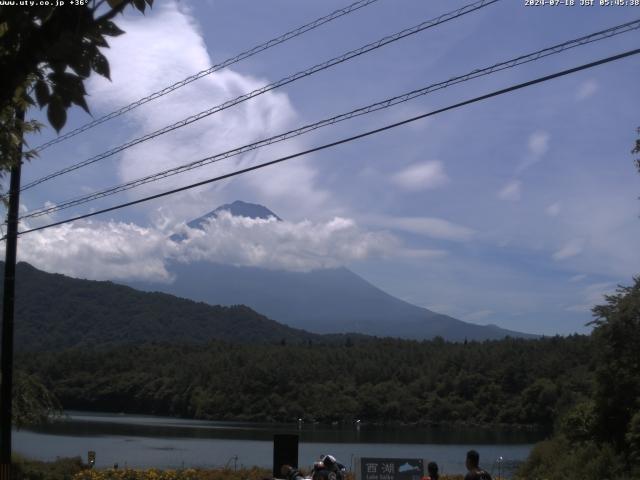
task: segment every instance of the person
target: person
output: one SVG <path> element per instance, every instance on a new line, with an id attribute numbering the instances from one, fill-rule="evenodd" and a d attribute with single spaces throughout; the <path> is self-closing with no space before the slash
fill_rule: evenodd
<path id="1" fill-rule="evenodd" d="M 315 462 L 312 473 L 312 480 L 344 480 L 346 468 L 342 463 L 338 462 L 333 455 L 322 455 L 319 462 Z"/>
<path id="2" fill-rule="evenodd" d="M 288 480 L 303 480 L 304 476 L 295 468 L 290 465 L 285 464 L 281 468 L 281 473 L 282 477 Z"/>
<path id="3" fill-rule="evenodd" d="M 479 454 L 476 450 L 471 450 L 467 452 L 466 461 L 466 467 L 468 471 L 463 480 L 491 480 L 490 474 L 484 470 L 480 468 L 479 463 Z"/>
<path id="4" fill-rule="evenodd" d="M 422 478 L 422 480 L 438 480 L 439 478 L 438 467 L 437 463 L 432 461 L 428 463 L 427 468 L 428 476 Z"/>

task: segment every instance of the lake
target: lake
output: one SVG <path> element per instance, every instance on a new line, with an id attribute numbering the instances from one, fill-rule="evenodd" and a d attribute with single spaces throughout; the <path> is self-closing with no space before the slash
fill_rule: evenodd
<path id="1" fill-rule="evenodd" d="M 261 466 L 271 468 L 273 449 L 273 435 L 279 433 L 294 433 L 300 436 L 299 458 L 301 468 L 310 467 L 320 454 L 331 453 L 349 468 L 357 457 L 394 457 L 423 458 L 427 461 L 437 461 L 442 473 L 465 473 L 464 461 L 467 450 L 473 448 L 479 451 L 482 467 L 495 474 L 499 473 L 497 458 L 502 457 L 501 470 L 509 475 L 527 456 L 534 443 L 545 436 L 539 432 L 515 432 L 468 429 L 363 426 L 326 426 L 311 424 L 269 424 L 238 422 L 213 422 L 153 416 L 78 412 L 66 412 L 65 418 L 45 426 L 14 431 L 14 451 L 32 458 L 52 461 L 57 457 L 80 456 L 86 461 L 88 450 L 96 451 L 96 467 L 110 467 L 116 463 L 121 467 L 147 468 L 216 467 L 224 466 L 237 467 Z"/>

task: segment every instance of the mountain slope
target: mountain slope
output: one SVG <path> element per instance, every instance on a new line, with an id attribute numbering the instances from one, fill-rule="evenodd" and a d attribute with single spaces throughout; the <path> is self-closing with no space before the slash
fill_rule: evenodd
<path id="1" fill-rule="evenodd" d="M 239 216 L 253 218 L 267 219 L 273 217 L 282 222 L 282 219 L 270 210 L 262 205 L 239 201 L 235 201 L 230 204 L 224 204 L 211 212 L 191 221 L 187 225 L 191 228 L 201 228 L 204 223 L 210 219 L 218 216 L 221 212 L 225 211 L 229 212 L 232 216 Z"/>
<path id="2" fill-rule="evenodd" d="M 306 272 L 294 272 L 276 271 L 251 267 L 239 267 L 203 262 L 188 264 L 173 263 L 167 267 L 176 280 L 171 284 L 132 283 L 133 287 L 145 290 L 155 290 L 211 304 L 229 305 L 242 303 L 284 324 L 321 334 L 355 332 L 371 335 L 418 339 L 426 339 L 438 336 L 454 341 L 495 339 L 507 336 L 524 337 L 528 335 L 491 326 L 475 325 L 410 304 L 394 297 L 377 288 L 346 268 L 329 269 Z"/>
<path id="3" fill-rule="evenodd" d="M 102 347 L 153 342 L 174 343 L 204 343 L 213 339 L 247 343 L 274 343 L 283 340 L 295 343 L 320 340 L 319 336 L 284 326 L 242 305 L 228 307 L 214 306 L 174 297 L 166 294 L 141 292 L 112 282 L 81 280 L 58 274 L 50 274 L 39 270 L 26 263 L 18 263 L 16 281 L 15 342 L 18 350 L 53 350 L 72 347 Z"/>
<path id="4" fill-rule="evenodd" d="M 467 323 L 405 302 L 382 291 L 346 268 L 329 269 L 301 272 L 278 271 L 252 267 L 239 267 L 201 261 L 188 264 L 175 262 L 168 264 L 168 270 L 176 280 L 171 285 L 148 282 L 128 282 L 135 288 L 148 291 L 158 291 L 215 305 L 244 304 L 286 325 L 320 334 L 356 332 L 369 335 L 386 336 L 414 339 L 427 339 L 439 336 L 451 341 L 498 339 L 506 336 L 521 337 L 535 336 L 502 329 L 494 325 L 485 326 Z M 214 218 L 224 209 L 233 215 L 260 218 L 279 217 L 264 206 L 237 201 L 223 206 L 188 223 L 191 228 L 201 228 L 209 219 Z M 176 234 L 170 238 L 179 243 L 188 237 L 182 234 Z"/>

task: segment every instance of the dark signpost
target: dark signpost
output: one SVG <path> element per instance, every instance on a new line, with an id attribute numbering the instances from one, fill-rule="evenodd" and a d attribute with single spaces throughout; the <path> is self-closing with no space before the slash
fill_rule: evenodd
<path id="1" fill-rule="evenodd" d="M 424 470 L 423 459 L 389 458 L 361 458 L 359 464 L 359 468 L 357 480 L 421 480 L 424 474 Z"/>
<path id="2" fill-rule="evenodd" d="M 296 468 L 298 467 L 298 454 L 299 436 L 292 434 L 275 434 L 273 438 L 273 477 L 278 478 L 282 477 L 281 472 L 282 465 L 289 465 Z"/>
<path id="3" fill-rule="evenodd" d="M 93 468 L 95 465 L 96 453 L 95 451 L 88 451 L 88 463 L 90 467 L 91 468 Z"/>

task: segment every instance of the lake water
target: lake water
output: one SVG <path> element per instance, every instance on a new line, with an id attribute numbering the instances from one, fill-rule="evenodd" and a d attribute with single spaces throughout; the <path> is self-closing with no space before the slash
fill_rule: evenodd
<path id="1" fill-rule="evenodd" d="M 28 457 L 51 461 L 58 457 L 80 456 L 86 461 L 88 450 L 96 451 L 96 467 L 109 467 L 115 464 L 137 468 L 156 467 L 160 468 L 240 466 L 259 466 L 271 468 L 273 449 L 273 434 L 294 433 L 300 436 L 299 456 L 301 468 L 309 467 L 322 454 L 331 453 L 349 467 L 353 465 L 355 457 L 420 458 L 439 463 L 441 473 L 465 473 L 464 461 L 467 450 L 473 448 L 479 451 L 482 467 L 498 474 L 497 458 L 502 457 L 501 471 L 508 474 L 527 457 L 534 443 L 542 439 L 544 434 L 531 432 L 500 432 L 471 429 L 460 430 L 410 427 L 377 427 L 364 425 L 357 427 L 284 424 L 270 424 L 227 422 L 212 422 L 152 416 L 74 412 L 67 412 L 64 419 L 45 426 L 14 432 L 14 450 Z"/>

